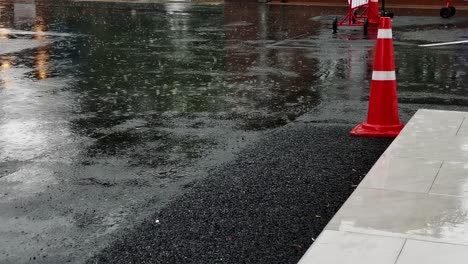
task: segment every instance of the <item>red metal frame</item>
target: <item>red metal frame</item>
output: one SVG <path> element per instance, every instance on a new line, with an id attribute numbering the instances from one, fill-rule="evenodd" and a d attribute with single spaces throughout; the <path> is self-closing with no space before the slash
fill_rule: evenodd
<path id="1" fill-rule="evenodd" d="M 451 0 L 446 0 L 446 6 L 448 9 L 451 5 Z"/>
<path id="2" fill-rule="evenodd" d="M 350 0 L 349 5 L 348 13 L 347 14 L 342 20 L 337 23 L 337 26 L 362 26 L 365 24 L 364 19 L 366 19 L 370 17 L 368 12 L 373 12 L 374 17 L 378 17 L 380 15 L 374 12 L 376 12 L 376 11 L 369 8 L 369 3 L 365 4 L 354 7 L 352 7 L 353 5 L 352 4 L 353 0 Z M 355 15 L 355 11 L 364 7 L 365 9 L 359 14 Z M 446 0 L 449 1 L 451 0 Z"/>

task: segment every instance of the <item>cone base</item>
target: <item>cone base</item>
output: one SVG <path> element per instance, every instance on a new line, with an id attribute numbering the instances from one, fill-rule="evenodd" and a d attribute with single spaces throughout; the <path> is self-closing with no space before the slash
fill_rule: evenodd
<path id="1" fill-rule="evenodd" d="M 351 136 L 370 137 L 382 137 L 393 138 L 397 137 L 405 125 L 401 123 L 397 125 L 391 125 L 387 126 L 381 125 L 372 125 L 365 122 L 365 123 L 360 124 L 353 129 L 350 133 Z"/>

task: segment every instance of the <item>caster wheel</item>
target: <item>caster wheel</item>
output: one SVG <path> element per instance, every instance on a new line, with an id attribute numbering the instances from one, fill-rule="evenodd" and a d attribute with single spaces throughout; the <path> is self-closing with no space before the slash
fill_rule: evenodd
<path id="1" fill-rule="evenodd" d="M 452 12 L 451 11 L 449 8 L 445 7 L 443 8 L 441 8 L 440 11 L 440 15 L 442 18 L 446 18 L 445 19 L 450 17 Z"/>
<path id="2" fill-rule="evenodd" d="M 339 19 L 335 18 L 332 25 L 333 33 L 334 34 L 336 34 L 337 33 L 338 25 L 337 26 L 338 22 L 338 20 Z"/>
<path id="3" fill-rule="evenodd" d="M 382 16 L 380 17 L 388 17 L 392 18 L 394 17 L 394 13 L 390 11 L 390 12 L 385 11 L 381 11 L 380 15 Z"/>
<path id="4" fill-rule="evenodd" d="M 454 16 L 456 13 L 456 8 L 454 6 L 450 6 L 449 8 L 451 12 L 451 16 Z"/>
<path id="5" fill-rule="evenodd" d="M 365 19 L 363 27 L 364 33 L 366 36 L 368 32 L 368 30 L 369 24 L 368 19 Z"/>

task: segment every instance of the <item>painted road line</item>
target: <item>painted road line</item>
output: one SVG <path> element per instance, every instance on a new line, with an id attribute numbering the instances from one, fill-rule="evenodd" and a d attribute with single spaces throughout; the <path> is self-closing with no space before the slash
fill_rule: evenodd
<path id="1" fill-rule="evenodd" d="M 303 34 L 296 36 L 292 38 L 285 39 L 277 42 L 270 45 L 268 46 L 274 46 L 283 45 L 283 44 L 288 42 L 291 41 L 296 40 L 303 37 L 310 35 L 310 33 L 306 33 L 304 34 Z"/>
<path id="2" fill-rule="evenodd" d="M 468 43 L 468 40 L 465 40 L 461 41 L 450 42 L 440 43 L 430 44 L 418 45 L 421 47 L 432 47 L 436 46 L 453 45 L 467 43 Z"/>

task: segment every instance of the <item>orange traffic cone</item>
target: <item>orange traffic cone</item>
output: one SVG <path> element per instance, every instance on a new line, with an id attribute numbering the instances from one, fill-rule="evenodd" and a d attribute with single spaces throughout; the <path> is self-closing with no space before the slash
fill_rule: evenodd
<path id="1" fill-rule="evenodd" d="M 367 121 L 355 127 L 351 132 L 351 136 L 380 137 L 397 137 L 404 126 L 399 119 L 397 94 L 394 58 L 394 54 L 391 24 L 391 18 L 387 17 L 381 17 L 380 19 L 377 39 L 376 50 L 371 86 Z"/>

